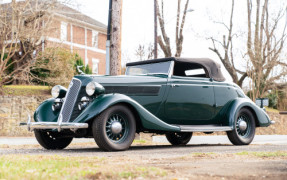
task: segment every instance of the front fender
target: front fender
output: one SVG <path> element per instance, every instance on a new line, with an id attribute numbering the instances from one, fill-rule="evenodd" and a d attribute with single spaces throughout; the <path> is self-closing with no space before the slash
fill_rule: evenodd
<path id="1" fill-rule="evenodd" d="M 50 98 L 41 103 L 36 110 L 34 114 L 34 118 L 35 122 L 57 122 L 59 114 L 60 111 L 55 111 L 55 113 L 52 109 L 52 106 L 55 100 L 54 98 Z"/>
<path id="2" fill-rule="evenodd" d="M 166 123 L 159 119 L 148 111 L 142 106 L 138 103 L 129 97 L 125 95 L 121 94 L 106 94 L 98 97 L 92 102 L 91 102 L 85 110 L 76 118 L 74 122 L 79 123 L 83 123 L 88 121 L 94 118 L 102 112 L 108 108 L 116 104 L 122 103 L 126 103 L 130 105 L 137 111 L 140 118 L 142 124 L 144 128 L 148 129 L 164 131 L 170 131 L 179 132 L 180 128 L 179 127 L 170 125 Z"/>
<path id="3" fill-rule="evenodd" d="M 265 111 L 260 108 L 253 102 L 249 99 L 245 98 L 237 98 L 230 103 L 228 108 L 227 109 L 227 115 L 228 125 L 232 127 L 237 117 L 237 115 L 240 109 L 245 108 L 247 108 L 251 110 L 255 117 L 257 127 L 266 127 L 270 125 L 271 123 L 271 119 L 270 121 L 269 117 Z"/>

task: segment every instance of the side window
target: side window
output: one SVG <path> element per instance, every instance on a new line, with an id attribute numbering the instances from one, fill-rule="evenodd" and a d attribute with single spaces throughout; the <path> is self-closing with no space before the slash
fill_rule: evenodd
<path id="1" fill-rule="evenodd" d="M 174 74 L 172 74 L 176 76 L 189 77 L 199 77 L 208 78 L 209 76 L 206 70 L 202 66 L 198 64 L 192 63 L 176 62 L 174 68 Z"/>
<path id="2" fill-rule="evenodd" d="M 65 22 L 61 22 L 61 38 L 60 36 L 61 40 L 62 41 L 67 41 L 67 23 Z"/>
<path id="3" fill-rule="evenodd" d="M 94 74 L 98 74 L 99 70 L 99 60 L 98 59 L 94 59 L 93 57 L 92 62 L 92 73 Z"/>
<path id="4" fill-rule="evenodd" d="M 205 70 L 202 68 L 198 68 L 200 69 L 193 69 L 187 70 L 185 71 L 185 75 L 188 77 L 206 77 Z"/>
<path id="5" fill-rule="evenodd" d="M 96 31 L 92 31 L 92 45 L 93 47 L 98 48 L 98 32 Z"/>

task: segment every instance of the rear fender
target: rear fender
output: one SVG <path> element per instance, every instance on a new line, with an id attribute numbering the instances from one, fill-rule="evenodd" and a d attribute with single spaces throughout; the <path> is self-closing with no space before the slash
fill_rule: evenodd
<path id="1" fill-rule="evenodd" d="M 228 125 L 233 128 L 234 123 L 237 117 L 237 115 L 240 110 L 240 109 L 245 108 L 249 109 L 253 114 L 256 122 L 257 127 L 266 127 L 270 125 L 271 123 L 271 121 L 268 116 L 266 112 L 260 108 L 253 102 L 249 99 L 245 98 L 237 98 L 227 105 L 229 105 L 229 107 L 223 109 L 226 109 L 226 118 L 227 122 L 223 123 L 224 125 Z"/>
<path id="2" fill-rule="evenodd" d="M 116 104 L 123 103 L 125 103 L 131 105 L 137 112 L 140 118 L 140 120 L 144 128 L 149 129 L 163 131 L 170 131 L 179 132 L 180 128 L 179 127 L 170 125 L 166 123 L 159 119 L 151 113 L 138 103 L 129 97 L 125 95 L 119 94 L 106 94 L 98 97 L 92 102 L 88 105 L 86 109 L 76 118 L 74 122 L 79 123 L 84 123 L 89 121 L 94 118 L 105 110 L 112 106 Z"/>

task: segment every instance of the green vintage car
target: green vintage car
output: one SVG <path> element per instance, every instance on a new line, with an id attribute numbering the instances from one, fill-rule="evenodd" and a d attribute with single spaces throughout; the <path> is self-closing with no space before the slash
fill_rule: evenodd
<path id="1" fill-rule="evenodd" d="M 200 132 L 211 133 L 217 131 L 225 131 L 231 142 L 235 145 L 247 145 L 251 143 L 254 137 L 256 127 L 266 127 L 273 123 L 263 109 L 256 106 L 243 92 L 236 84 L 225 82 L 219 64 L 209 59 L 170 58 L 127 63 L 126 74 L 122 76 L 109 76 L 79 75 L 73 78 L 68 89 L 58 85 L 52 88 L 52 98 L 45 101 L 39 106 L 34 114 L 34 123 L 29 118 L 27 123 L 21 123 L 27 126 L 29 130 L 34 131 L 36 138 L 40 145 L 47 149 L 62 149 L 68 146 L 74 138 L 94 138 L 96 143 L 102 150 L 111 151 L 125 150 L 129 148 L 134 139 L 136 133 L 142 132 L 147 133 L 165 134 L 168 141 L 173 145 L 185 145 L 190 141 L 193 132 Z"/>

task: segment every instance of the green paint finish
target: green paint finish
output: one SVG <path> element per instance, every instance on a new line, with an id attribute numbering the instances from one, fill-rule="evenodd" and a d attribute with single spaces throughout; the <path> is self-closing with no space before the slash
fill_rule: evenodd
<path id="1" fill-rule="evenodd" d="M 166 131 L 173 131 L 177 132 L 180 131 L 179 127 L 170 125 L 164 122 L 148 111 L 142 106 L 137 102 L 129 97 L 121 94 L 105 94 L 107 95 L 102 95 L 97 98 L 76 118 L 74 122 L 78 122 L 79 123 L 83 122 L 87 122 L 92 119 L 98 115 L 106 109 L 116 104 L 123 103 L 125 103 L 131 105 L 138 113 L 141 119 L 141 122 L 144 128 L 148 129 Z"/>
<path id="2" fill-rule="evenodd" d="M 250 109 L 255 116 L 256 118 L 258 128 L 259 127 L 266 127 L 270 125 L 271 123 L 271 122 L 266 112 L 264 111 L 260 108 L 252 101 L 248 98 L 238 98 L 234 100 L 233 100 L 226 113 L 227 114 L 227 118 L 230 125 L 233 125 L 233 123 L 236 119 L 237 114 L 239 110 L 243 108 L 247 108 Z"/>
<path id="3" fill-rule="evenodd" d="M 211 125 L 228 126 L 233 127 L 233 123 L 236 118 L 237 112 L 243 107 L 248 108 L 253 112 L 256 117 L 257 122 L 257 126 L 270 126 L 270 121 L 266 113 L 252 102 L 249 98 L 245 96 L 240 88 L 236 85 L 232 83 L 214 81 L 208 78 L 183 77 L 175 76 L 168 77 L 167 75 L 123 76 L 91 76 L 85 75 L 74 77 L 81 80 L 83 89 L 90 81 L 95 81 L 103 86 L 107 89 L 113 87 L 115 91 L 120 93 L 109 93 L 98 96 L 80 113 L 74 121 L 80 123 L 89 122 L 106 109 L 118 103 L 125 103 L 134 108 L 137 112 L 140 118 L 141 123 L 145 129 L 149 130 L 168 131 L 179 132 L 180 128 L 176 125 Z M 48 99 L 38 107 L 34 115 L 35 121 L 40 122 L 56 122 L 60 111 L 53 112 L 51 107 L 55 99 Z M 82 92 L 81 96 L 87 96 Z"/>
<path id="4" fill-rule="evenodd" d="M 43 103 L 42 102 L 36 110 L 34 114 L 34 118 L 35 122 L 57 122 L 60 110 L 55 112 L 52 110 L 52 106 L 55 100 L 54 98 L 53 98 L 45 100 Z"/>
<path id="5" fill-rule="evenodd" d="M 165 112 L 166 118 L 169 123 L 176 124 L 192 125 L 195 124 L 215 124 L 218 122 L 213 122 L 214 112 L 215 108 L 214 107 L 215 102 L 214 97 L 214 92 L 212 84 L 208 78 L 200 78 L 180 77 L 172 76 L 168 83 L 169 89 L 165 105 Z"/>

